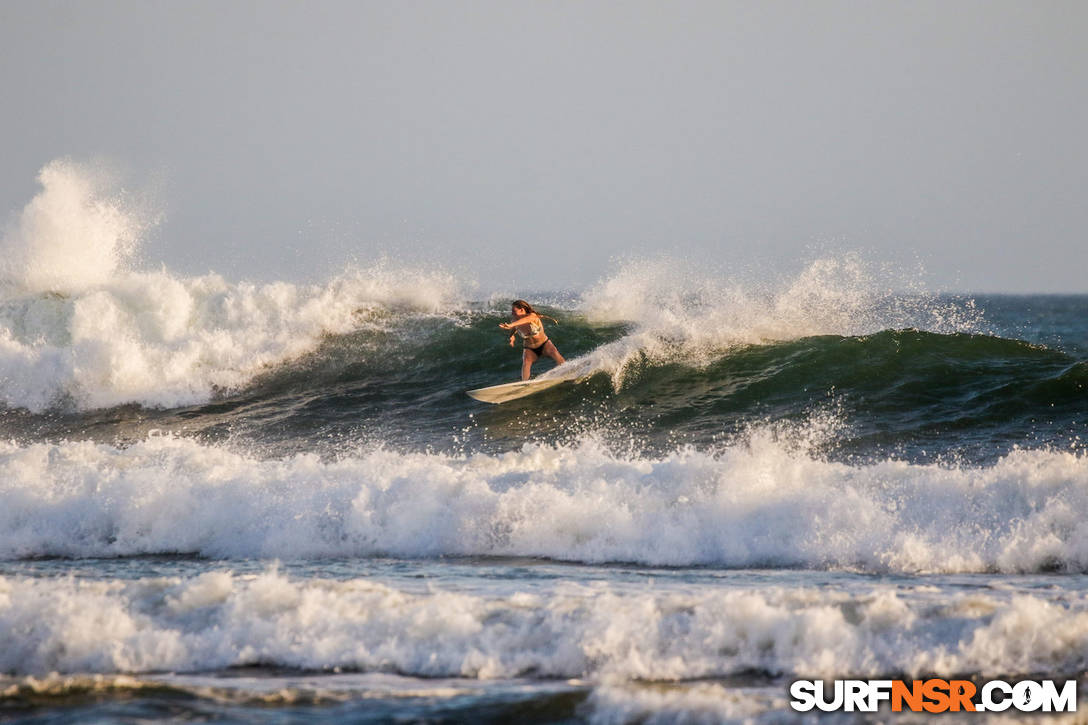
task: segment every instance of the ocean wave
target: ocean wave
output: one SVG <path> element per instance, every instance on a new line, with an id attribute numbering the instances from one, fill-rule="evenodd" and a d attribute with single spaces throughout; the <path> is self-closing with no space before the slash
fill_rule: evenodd
<path id="1" fill-rule="evenodd" d="M 379 263 L 367 269 L 349 270 L 323 284 L 232 283 L 215 274 L 186 279 L 164 271 L 136 271 L 134 261 L 142 234 L 154 220 L 145 207 L 131 202 L 101 170 L 66 160 L 48 164 L 39 175 L 43 190 L 8 224 L 0 244 L 0 404 L 39 412 L 65 404 L 83 410 L 131 403 L 167 407 L 208 401 L 217 391 L 241 388 L 267 369 L 281 365 L 317 347 L 323 336 L 371 327 L 385 328 L 391 313 L 447 314 L 458 307 L 460 284 L 446 273 Z"/>
<path id="2" fill-rule="evenodd" d="M 382 439 L 403 450 L 447 449 L 459 440 L 484 449 L 534 440 L 569 442 L 600 421 L 659 453 L 682 441 L 708 450 L 755 419 L 798 419 L 830 399 L 858 425 L 838 442 L 841 452 L 886 458 L 892 451 L 919 461 L 952 454 L 989 462 L 1013 446 L 1076 443 L 1088 388 L 1084 363 L 1061 351 L 990 335 L 982 311 L 972 300 L 928 295 L 898 275 L 849 255 L 811 261 L 794 276 L 762 283 L 662 259 L 625 262 L 574 300 L 550 299 L 561 325 L 547 325 L 573 373 L 589 382 L 484 413 L 462 391 L 517 378 L 521 351 L 510 348 L 496 323 L 506 317 L 506 298 L 469 301 L 469 284 L 445 272 L 384 262 L 315 284 L 231 282 L 214 273 L 190 279 L 161 271 L 138 271 L 134 255 L 151 216 L 86 166 L 56 161 L 41 172 L 42 191 L 4 231 L 0 283 L 0 434 L 25 441 L 92 435 L 101 440 L 129 440 L 151 427 L 219 438 L 228 430 L 256 446 L 280 444 L 288 451 L 323 449 L 328 440 Z M 516 416 L 542 404 L 550 410 L 527 428 Z"/>
<path id="3" fill-rule="evenodd" d="M 87 442 L 0 444 L 0 557 L 9 558 L 48 556 L 91 557 L 184 552 L 214 557 L 270 557 L 510 555 L 590 562 L 629 562 L 681 566 L 854 568 L 868 572 L 1088 571 L 1088 525 L 1078 513 L 1088 508 L 1088 459 L 1072 451 L 1018 450 L 985 467 L 922 465 L 892 460 L 857 466 L 823 460 L 809 451 L 833 433 L 813 423 L 796 431 L 756 430 L 748 439 L 708 453 L 685 447 L 657 457 L 612 451 L 591 437 L 567 446 L 530 445 L 504 454 L 443 455 L 374 449 L 326 461 L 311 453 L 269 460 L 183 438 L 153 437 L 125 448 Z"/>
<path id="4" fill-rule="evenodd" d="M 988 591 L 941 595 L 938 605 L 925 591 L 879 586 L 854 595 L 814 588 L 634 590 L 609 584 L 558 583 L 549 589 L 490 596 L 434 588 L 422 594 L 367 580 L 291 579 L 274 570 L 254 576 L 214 570 L 194 577 L 127 580 L 0 577 L 0 637 L 10 645 L 0 650 L 0 670 L 17 675 L 96 673 L 200 672 L 249 665 L 316 670 L 375 671 L 422 677 L 507 678 L 522 677 L 670 681 L 715 678 L 756 671 L 773 676 L 825 677 L 847 672 L 862 677 L 978 674 L 982 676 L 1079 672 L 1088 667 L 1088 602 L 1082 594 L 1016 594 Z"/>
<path id="5" fill-rule="evenodd" d="M 83 411 L 129 404 L 167 408 L 208 402 L 221 393 L 241 390 L 269 371 L 282 371 L 327 339 L 369 328 L 394 329 L 414 315 L 441 315 L 457 321 L 477 320 L 491 332 L 506 308 L 494 295 L 486 302 L 465 302 L 469 284 L 444 271 L 387 263 L 349 271 L 320 284 L 230 282 L 215 273 L 188 279 L 165 271 L 141 271 L 137 259 L 141 239 L 159 219 L 149 205 L 120 190 L 110 175 L 90 165 L 63 160 L 48 164 L 40 173 L 41 191 L 5 229 L 0 246 L 0 405 L 39 413 L 61 406 Z M 811 261 L 796 277 L 767 285 L 685 268 L 679 262 L 659 259 L 625 263 L 581 295 L 570 310 L 556 310 L 565 323 L 556 330 L 563 349 L 580 348 L 571 365 L 583 374 L 607 373 L 618 390 L 636 363 L 706 365 L 735 347 L 823 335 L 853 336 L 906 326 L 934 332 L 976 332 L 983 328 L 981 313 L 971 300 L 946 300 L 923 294 L 892 295 L 893 274 L 848 256 Z M 493 347 L 476 334 L 455 342 L 494 362 L 504 338 L 492 333 Z M 361 350 L 349 349 L 345 366 Z M 449 381 L 463 390 L 464 379 Z"/>

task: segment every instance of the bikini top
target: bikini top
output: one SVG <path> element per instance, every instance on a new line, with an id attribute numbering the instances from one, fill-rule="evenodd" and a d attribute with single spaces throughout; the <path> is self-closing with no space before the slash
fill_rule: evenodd
<path id="1" fill-rule="evenodd" d="M 516 328 L 517 333 L 523 338 L 531 338 L 543 333 L 543 325 L 538 317 L 529 322 L 528 327 L 528 332 L 526 332 L 523 326 Z"/>

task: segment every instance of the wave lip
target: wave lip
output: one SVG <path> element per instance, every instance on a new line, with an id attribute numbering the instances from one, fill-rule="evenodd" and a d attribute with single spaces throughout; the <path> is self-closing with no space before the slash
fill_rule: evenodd
<path id="1" fill-rule="evenodd" d="M 590 562 L 625 562 L 677 566 L 845 568 L 876 572 L 1088 571 L 1088 525 L 1078 513 L 1088 508 L 1088 461 L 1078 453 L 1019 450 L 986 467 L 946 467 L 893 461 L 854 466 L 820 460 L 766 430 L 713 454 L 685 448 L 657 458 L 616 454 L 591 440 L 568 446 L 529 446 L 505 454 L 460 456 L 375 450 L 326 462 L 311 454 L 264 461 L 187 439 L 157 436 L 123 449 L 89 442 L 33 445 L 0 444 L 0 557 L 9 558 L 44 556 L 94 557 L 187 552 L 213 557 L 280 557 L 507 555 Z"/>
<path id="2" fill-rule="evenodd" d="M 19 675 L 97 673 L 200 672 L 252 664 L 308 670 L 342 669 L 423 677 L 512 678 L 519 676 L 666 681 L 714 678 L 755 671 L 774 676 L 832 676 L 846 671 L 861 677 L 978 674 L 984 676 L 1083 671 L 1088 664 L 1088 603 L 1083 596 L 1011 595 L 997 591 L 942 596 L 938 607 L 925 592 L 878 587 L 859 595 L 813 589 L 762 588 L 757 590 L 632 591 L 602 583 L 583 586 L 563 582 L 550 589 L 494 597 L 439 590 L 415 594 L 367 579 L 343 581 L 290 579 L 273 570 L 253 577 L 215 570 L 189 579 L 94 580 L 0 577 L 0 634 L 11 645 L 0 652 L 0 669 Z"/>

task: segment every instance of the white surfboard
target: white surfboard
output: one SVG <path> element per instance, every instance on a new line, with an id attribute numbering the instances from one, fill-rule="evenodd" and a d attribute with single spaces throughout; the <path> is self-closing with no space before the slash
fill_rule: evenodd
<path id="1" fill-rule="evenodd" d="M 562 383 L 576 380 L 579 376 L 575 374 L 544 376 L 534 379 L 503 384 L 467 391 L 467 395 L 477 400 L 488 403 L 498 404 L 525 397 L 556 386 Z"/>

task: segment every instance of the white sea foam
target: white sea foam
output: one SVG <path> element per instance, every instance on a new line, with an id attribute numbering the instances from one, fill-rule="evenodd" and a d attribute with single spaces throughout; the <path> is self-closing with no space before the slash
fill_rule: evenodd
<path id="1" fill-rule="evenodd" d="M 822 677 L 848 672 L 857 676 L 977 673 L 986 676 L 1040 672 L 1071 673 L 1088 668 L 1088 602 L 1083 595 L 1009 595 L 998 591 L 942 595 L 939 607 L 926 597 L 884 586 L 853 595 L 813 588 L 728 589 L 694 587 L 681 591 L 558 582 L 548 588 L 491 596 L 433 588 L 416 593 L 371 580 L 291 579 L 273 570 L 255 576 L 214 570 L 191 578 L 121 580 L 21 577 L 0 577 L 0 670 L 19 675 L 206 671 L 254 663 L 305 669 L 348 668 L 429 677 L 509 678 L 523 676 L 592 679 L 605 682 L 709 678 L 754 671 L 771 674 Z"/>
<path id="2" fill-rule="evenodd" d="M 87 410 L 133 402 L 166 407 L 208 401 L 217 389 L 240 388 L 264 371 L 316 348 L 323 335 L 388 325 L 382 313 L 398 308 L 417 313 L 438 313 L 454 295 L 456 284 L 443 274 L 407 273 L 379 266 L 369 270 L 349 272 L 323 285 L 229 283 L 216 275 L 181 280 L 166 273 L 126 273 L 99 287 L 69 296 L 37 296 L 0 300 L 0 402 L 38 412 L 65 401 Z"/>
<path id="3" fill-rule="evenodd" d="M 658 457 L 614 453 L 592 440 L 559 447 L 529 445 L 506 454 L 457 456 L 372 450 L 326 462 L 312 453 L 271 461 L 181 438 L 153 437 L 125 448 L 87 442 L 21 445 L 0 442 L 0 556 L 107 556 L 181 551 L 228 557 L 294 557 L 389 554 L 409 556 L 462 555 L 523 555 L 592 562 L 625 561 L 672 565 L 855 567 L 868 571 L 942 572 L 1033 571 L 1054 567 L 1082 571 L 1088 567 L 1088 459 L 1075 453 L 1019 450 L 986 467 L 948 467 L 889 461 L 860 466 L 823 461 L 766 430 L 715 453 L 684 449 Z"/>

